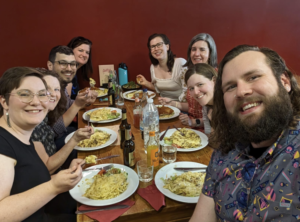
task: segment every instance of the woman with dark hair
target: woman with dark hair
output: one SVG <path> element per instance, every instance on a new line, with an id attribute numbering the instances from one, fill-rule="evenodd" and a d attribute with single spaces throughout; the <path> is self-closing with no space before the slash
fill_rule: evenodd
<path id="1" fill-rule="evenodd" d="M 26 67 L 16 67 L 7 70 L 0 79 L 0 151 L 0 217 L 0 221 L 76 221 L 76 215 L 47 215 L 44 210 L 44 205 L 59 194 L 70 190 L 82 179 L 82 170 L 80 165 L 75 159 L 71 164 L 69 169 L 63 170 L 56 174 L 51 176 L 47 168 L 48 164 L 52 164 L 55 168 L 55 160 L 51 161 L 52 163 L 45 162 L 42 156 L 46 152 L 44 148 L 35 147 L 30 137 L 34 128 L 43 121 L 48 112 L 49 94 L 47 90 L 47 86 L 40 73 L 34 69 Z M 88 137 L 89 133 L 87 128 L 86 137 Z"/>
<path id="2" fill-rule="evenodd" d="M 31 138 L 34 142 L 35 147 L 40 147 L 47 152 L 40 153 L 41 158 L 46 162 L 48 162 L 47 167 L 50 173 L 51 174 L 55 172 L 65 161 L 76 145 L 76 142 L 86 138 L 86 129 L 78 129 L 74 134 L 71 139 L 72 140 L 67 143 L 57 152 L 56 146 L 54 140 L 55 134 L 52 129 L 51 126 L 55 123 L 58 118 L 64 114 L 65 110 L 66 96 L 64 92 L 65 84 L 63 80 L 59 76 L 59 75 L 52 71 L 44 69 L 38 69 L 43 76 L 43 78 L 47 85 L 47 89 L 50 94 L 50 98 L 47 106 L 49 111 L 45 119 L 34 129 L 32 133 Z M 52 162 L 53 159 L 56 162 Z M 87 134 L 90 136 L 90 133 Z"/>
<path id="3" fill-rule="evenodd" d="M 149 56 L 152 63 L 150 67 L 151 77 L 151 82 L 147 81 L 143 75 L 139 74 L 137 77 L 138 83 L 152 90 L 156 90 L 162 97 L 166 97 L 170 99 L 170 100 L 183 101 L 185 100 L 184 91 L 185 91 L 183 79 L 180 78 L 184 70 L 182 66 L 186 63 L 186 60 L 182 58 L 175 58 L 175 56 L 171 50 L 170 46 L 170 42 L 166 35 L 162 34 L 152 34 L 148 39 L 147 45 L 149 50 Z"/>
<path id="4" fill-rule="evenodd" d="M 193 37 L 189 44 L 187 52 L 187 61 L 185 65 L 185 71 L 191 66 L 200 63 L 204 63 L 208 64 L 217 70 L 217 50 L 215 42 L 213 38 L 209 34 L 205 33 L 200 33 Z M 179 118 L 184 125 L 189 125 L 193 127 L 200 127 L 199 122 L 202 117 L 202 108 L 200 104 L 191 96 L 189 91 L 186 91 L 186 97 L 187 103 L 180 103 L 166 99 L 163 101 L 166 103 L 177 107 L 183 111 L 188 112 L 188 114 L 180 114 Z M 185 73 L 183 73 L 182 78 L 183 80 L 185 77 Z"/>
<path id="5" fill-rule="evenodd" d="M 204 132 L 209 135 L 212 131 L 210 122 L 211 120 L 211 116 L 213 108 L 214 87 L 217 74 L 214 68 L 209 65 L 205 63 L 199 63 L 190 67 L 187 71 L 185 75 L 185 81 L 187 85 L 189 91 L 191 95 L 202 107 L 202 113 L 203 117 L 199 121 L 199 127 L 204 127 Z"/>
<path id="6" fill-rule="evenodd" d="M 92 47 L 92 43 L 90 40 L 80 36 L 74 38 L 69 42 L 67 46 L 74 50 L 73 51 L 77 64 L 78 62 L 77 72 L 72 81 L 72 84 L 69 84 L 67 88 L 68 92 L 72 99 L 75 99 L 80 88 L 84 88 L 83 86 L 79 86 L 78 81 L 78 79 L 81 80 L 89 81 L 89 76 L 93 73 L 92 60 L 92 50 L 91 45 Z"/>

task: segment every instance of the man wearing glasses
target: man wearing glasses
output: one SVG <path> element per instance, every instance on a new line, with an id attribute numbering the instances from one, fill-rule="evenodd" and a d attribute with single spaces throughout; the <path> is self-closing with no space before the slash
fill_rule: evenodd
<path id="1" fill-rule="evenodd" d="M 67 92 L 65 88 L 66 97 L 67 95 L 66 111 L 63 116 L 59 118 L 57 122 L 54 124 L 53 129 L 56 134 L 56 145 L 58 150 L 65 144 L 64 141 L 65 137 L 70 133 L 76 129 L 73 127 L 67 127 L 70 125 L 80 109 L 84 107 L 88 104 L 93 103 L 97 97 L 97 92 L 91 91 L 87 91 L 82 93 L 78 93 L 78 94 L 75 100 L 72 100 Z M 77 67 L 77 63 L 72 49 L 66 46 L 56 46 L 51 50 L 49 55 L 49 59 L 47 63 L 48 69 L 53 71 L 57 73 L 65 82 L 70 83 L 74 77 L 76 73 Z"/>

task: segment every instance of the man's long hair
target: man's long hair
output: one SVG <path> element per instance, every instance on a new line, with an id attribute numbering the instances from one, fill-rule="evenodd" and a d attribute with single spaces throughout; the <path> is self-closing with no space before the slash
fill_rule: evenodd
<path id="1" fill-rule="evenodd" d="M 218 76 L 216 80 L 214 92 L 214 107 L 212 115 L 212 127 L 214 128 L 214 132 L 211 138 L 213 142 L 221 144 L 219 148 L 224 155 L 235 148 L 236 138 L 231 133 L 229 129 L 231 128 L 227 115 L 227 111 L 224 104 L 224 94 L 222 90 L 222 79 L 223 69 L 226 64 L 233 59 L 239 55 L 244 52 L 251 51 L 255 51 L 263 53 L 266 57 L 266 62 L 271 69 L 276 79 L 278 84 L 281 84 L 280 78 L 282 74 L 285 74 L 287 78 L 289 78 L 291 85 L 291 89 L 289 93 L 293 109 L 293 114 L 294 118 L 289 124 L 290 127 L 295 127 L 297 124 L 295 117 L 300 115 L 300 89 L 296 80 L 293 74 L 287 67 L 284 60 L 274 51 L 268 48 L 260 48 L 256 46 L 245 45 L 241 45 L 234 48 L 225 55 L 219 66 L 218 72 Z"/>

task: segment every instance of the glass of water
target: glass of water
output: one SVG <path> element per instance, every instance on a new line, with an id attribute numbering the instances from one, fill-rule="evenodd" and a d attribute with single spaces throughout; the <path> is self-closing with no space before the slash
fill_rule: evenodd
<path id="1" fill-rule="evenodd" d="M 164 145 L 162 148 L 162 158 L 165 163 L 172 163 L 176 161 L 177 149 L 177 147 L 172 145 Z"/>
<path id="2" fill-rule="evenodd" d="M 147 166 L 147 160 L 141 160 L 137 162 L 137 168 L 139 180 L 142 182 L 150 182 L 153 178 L 153 166 Z"/>
<path id="3" fill-rule="evenodd" d="M 116 98 L 115 96 L 116 100 L 116 105 L 121 106 L 125 105 L 124 104 L 124 100 L 122 86 L 120 85 L 116 85 Z"/>

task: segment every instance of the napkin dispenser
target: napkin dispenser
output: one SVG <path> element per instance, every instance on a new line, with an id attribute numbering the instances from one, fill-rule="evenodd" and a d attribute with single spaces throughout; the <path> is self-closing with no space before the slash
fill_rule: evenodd
<path id="1" fill-rule="evenodd" d="M 119 66 L 118 70 L 119 76 L 119 85 L 121 85 L 121 86 L 128 83 L 128 74 L 127 67 L 125 63 L 120 63 Z"/>

